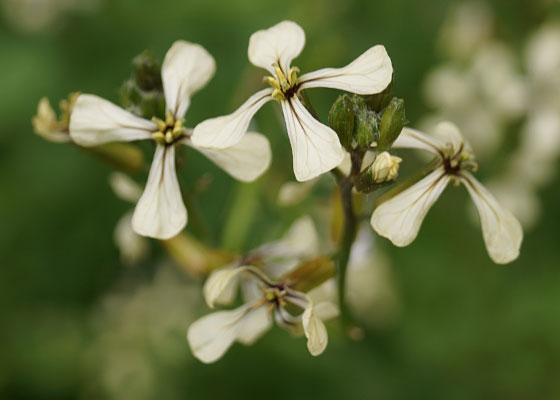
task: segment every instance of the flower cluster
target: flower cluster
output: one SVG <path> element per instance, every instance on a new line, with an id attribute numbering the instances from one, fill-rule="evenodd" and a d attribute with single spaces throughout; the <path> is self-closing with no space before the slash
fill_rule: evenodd
<path id="1" fill-rule="evenodd" d="M 186 114 L 193 95 L 204 87 L 216 72 L 215 59 L 200 45 L 178 40 L 169 49 L 160 68 L 147 52 L 135 59 L 136 75 L 122 86 L 122 107 L 95 95 L 77 93 L 61 103 L 62 116 L 58 119 L 47 100 L 41 100 L 33 125 L 38 134 L 53 142 L 70 142 L 104 158 L 126 173 L 143 169 L 143 153 L 128 142 L 147 141 L 155 150 L 144 188 L 124 174 L 111 174 L 110 183 L 119 198 L 137 205 L 118 222 L 114 236 L 124 262 L 132 266 L 148 256 L 148 237 L 157 239 L 167 253 L 190 276 L 208 275 L 202 291 L 208 306 L 231 305 L 242 297 L 239 307 L 210 313 L 191 323 L 186 337 L 195 357 L 206 363 L 216 362 L 235 343 L 252 344 L 272 327 L 273 321 L 293 335 L 306 336 L 309 353 L 315 356 L 324 352 L 329 338 L 324 321 L 343 313 L 344 332 L 357 339 L 362 331 L 348 323 L 352 312 L 368 319 L 375 315 L 386 322 L 398 307 L 385 264 L 379 256 L 372 257 L 372 231 L 360 215 L 372 212 L 369 194 L 398 183 L 403 156 L 394 152 L 408 147 L 426 151 L 435 158 L 423 171 L 377 199 L 370 222 L 374 230 L 397 246 L 406 246 L 414 240 L 427 213 L 449 183 L 463 184 L 472 198 L 480 216 L 484 241 L 491 259 L 497 263 L 509 263 L 518 257 L 523 235 L 520 223 L 471 174 L 477 167 L 471 147 L 453 123 L 440 123 L 432 136 L 407 127 L 404 100 L 393 96 L 393 68 L 384 46 L 373 46 L 343 68 L 325 68 L 303 74 L 291 63 L 302 51 L 306 40 L 303 29 L 295 23 L 287 20 L 250 36 L 248 54 L 250 63 L 269 72 L 263 81 L 268 87 L 255 93 L 233 113 L 187 125 Z M 248 131 L 253 115 L 271 99 L 280 103 L 293 156 L 293 169 L 296 180 L 281 188 L 279 203 L 293 206 L 309 193 L 325 173 L 330 171 L 335 182 L 330 241 L 320 241 L 310 218 L 298 219 L 283 238 L 242 254 L 212 248 L 185 231 L 188 216 L 177 172 L 177 152 L 185 148 L 194 148 L 238 181 L 251 182 L 263 175 L 271 163 L 272 153 L 268 139 L 260 133 Z M 332 105 L 327 124 L 321 123 L 304 91 L 316 87 L 333 88 L 353 93 L 341 95 Z M 376 307 L 378 312 L 364 311 L 364 307 Z"/>

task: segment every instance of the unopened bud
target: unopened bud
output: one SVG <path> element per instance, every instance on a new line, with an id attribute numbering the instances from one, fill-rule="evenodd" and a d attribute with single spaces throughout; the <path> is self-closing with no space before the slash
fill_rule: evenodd
<path id="1" fill-rule="evenodd" d="M 393 81 L 381 92 L 373 95 L 365 96 L 365 100 L 367 104 L 369 109 L 376 112 L 380 112 L 388 106 L 391 101 L 393 97 Z"/>
<path id="2" fill-rule="evenodd" d="M 392 181 L 397 176 L 400 164 L 402 159 L 389 153 L 385 151 L 379 154 L 371 166 L 370 171 L 371 177 L 374 183 L 380 183 Z"/>
<path id="3" fill-rule="evenodd" d="M 379 131 L 380 132 L 377 146 L 379 150 L 387 150 L 397 138 L 402 130 L 406 122 L 405 108 L 403 99 L 393 98 L 383 113 L 380 124 Z"/>
<path id="4" fill-rule="evenodd" d="M 355 119 L 354 123 L 355 125 L 353 143 L 353 148 L 360 147 L 365 148 L 369 148 L 371 144 L 377 137 L 378 126 L 375 112 L 371 111 L 362 97 L 358 96 L 354 96 L 353 99 L 355 106 Z"/>
<path id="5" fill-rule="evenodd" d="M 352 140 L 354 129 L 354 104 L 350 96 L 345 94 L 338 97 L 338 98 L 332 106 L 329 115 L 329 123 L 331 127 L 337 134 L 343 147 L 347 149 L 351 149 Z"/>

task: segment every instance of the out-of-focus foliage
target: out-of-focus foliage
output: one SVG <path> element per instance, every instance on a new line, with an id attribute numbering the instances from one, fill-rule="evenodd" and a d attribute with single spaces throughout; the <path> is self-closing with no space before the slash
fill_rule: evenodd
<path id="1" fill-rule="evenodd" d="M 389 317 L 384 310 L 371 311 L 383 321 L 365 319 L 363 341 L 345 340 L 336 324 L 329 325 L 329 347 L 321 357 L 313 358 L 301 349 L 306 346 L 275 329 L 249 349 L 237 344 L 218 364 L 207 366 L 193 360 L 183 336 L 190 321 L 207 311 L 179 268 L 160 264 L 164 255 L 158 242 L 151 243 L 150 255 L 133 268 L 123 267 L 113 240 L 114 225 L 131 206 L 116 199 L 106 181 L 111 169 L 73 146 L 47 142 L 32 133 L 31 120 L 40 98 L 46 95 L 54 105 L 73 91 L 91 92 L 118 103 L 121 84 L 131 76 L 131 59 L 148 47 L 159 60 L 174 40 L 183 39 L 203 44 L 217 60 L 217 73 L 209 86 L 194 97 L 186 125 L 192 126 L 206 118 L 229 113 L 261 85 L 262 72 L 247 61 L 247 44 L 250 34 L 284 19 L 293 19 L 306 30 L 307 46 L 297 63 L 303 71 L 346 64 L 374 44 L 385 44 L 395 69 L 394 95 L 405 100 L 407 119 L 413 127 L 428 111 L 421 84 L 432 68 L 448 59 L 448 43 L 440 41 L 440 29 L 454 3 L 435 0 L 357 1 L 324 0 L 268 2 L 253 0 L 222 1 L 132 0 L 0 0 L 0 114 L 2 118 L 0 141 L 0 397 L 9 399 L 124 398 L 139 393 L 136 398 L 180 399 L 235 398 L 310 398 L 519 399 L 560 397 L 560 301 L 558 180 L 552 179 L 537 189 L 542 217 L 526 236 L 520 259 L 508 267 L 496 266 L 488 259 L 478 229 L 464 212 L 468 197 L 463 189 L 448 190 L 429 214 L 415 243 L 404 249 L 395 248 L 382 238 L 374 243 L 390 273 L 398 302 Z M 238 184 L 202 157 L 189 152 L 179 176 L 183 188 L 199 188 L 197 205 L 205 221 L 201 229 L 213 245 L 224 245 L 231 250 L 246 250 L 279 236 L 311 204 L 321 232 L 328 232 L 329 204 L 326 176 L 314 187 L 310 199 L 279 210 L 276 197 L 282 184 L 292 179 L 291 154 L 277 107 L 266 106 L 256 119 L 254 125 L 270 139 L 275 154 L 271 170 L 255 184 Z M 519 60 L 531 34 L 544 23 L 560 19 L 560 3 L 550 0 L 485 1 L 493 16 L 493 32 L 484 31 L 477 41 L 491 36 L 507 44 Z M 484 157 L 479 175 L 490 178 L 496 176 L 519 141 L 523 118 L 504 126 L 506 141 Z M 340 93 L 319 89 L 308 93 L 324 123 L 330 106 Z M 413 169 L 411 156 L 401 166 L 402 176 Z M 540 88 L 527 101 L 539 105 Z"/>

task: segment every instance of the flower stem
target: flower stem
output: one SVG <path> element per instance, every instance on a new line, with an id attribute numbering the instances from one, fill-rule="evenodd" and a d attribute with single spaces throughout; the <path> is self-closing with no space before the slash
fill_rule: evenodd
<path id="1" fill-rule="evenodd" d="M 348 177 L 338 180 L 340 194 L 344 220 L 343 232 L 337 259 L 338 271 L 338 291 L 340 312 L 343 325 L 347 328 L 351 323 L 352 319 L 346 303 L 345 295 L 346 291 L 346 282 L 347 270 L 351 249 L 357 234 L 358 223 L 358 219 L 354 208 L 352 191 L 354 187 L 352 177 L 360 171 L 362 156 L 352 153 L 352 170 Z"/>

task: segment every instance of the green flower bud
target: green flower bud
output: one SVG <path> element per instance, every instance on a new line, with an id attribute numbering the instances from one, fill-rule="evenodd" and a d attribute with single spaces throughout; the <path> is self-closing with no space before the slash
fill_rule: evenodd
<path id="1" fill-rule="evenodd" d="M 353 99 L 355 107 L 354 136 L 352 144 L 352 148 L 362 147 L 367 149 L 376 138 L 378 130 L 375 112 L 369 110 L 365 101 L 362 97 L 354 96 Z"/>
<path id="2" fill-rule="evenodd" d="M 369 109 L 376 112 L 380 112 L 388 106 L 391 101 L 393 97 L 393 80 L 382 92 L 373 95 L 365 96 L 365 100 L 367 104 Z"/>
<path id="3" fill-rule="evenodd" d="M 149 50 L 145 50 L 145 51 L 136 56 L 133 60 L 134 72 L 134 81 L 142 91 L 163 91 L 161 76 L 161 67 L 153 55 Z"/>
<path id="4" fill-rule="evenodd" d="M 349 150 L 351 147 L 354 129 L 354 119 L 355 115 L 354 110 L 354 104 L 351 97 L 345 94 L 338 97 L 338 98 L 333 104 L 330 110 L 329 117 L 329 123 L 331 128 L 336 132 L 343 147 Z"/>
<path id="5" fill-rule="evenodd" d="M 405 108 L 403 99 L 393 98 L 384 111 L 381 120 L 379 128 L 379 136 L 377 144 L 379 150 L 387 150 L 397 138 L 402 130 L 406 122 Z"/>

